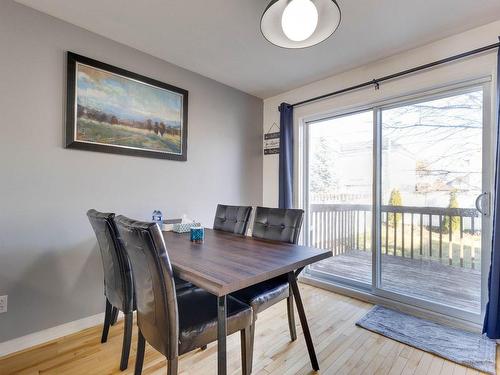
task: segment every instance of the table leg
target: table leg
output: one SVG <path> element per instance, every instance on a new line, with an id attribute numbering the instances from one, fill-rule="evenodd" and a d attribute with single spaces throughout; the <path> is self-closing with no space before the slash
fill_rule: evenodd
<path id="1" fill-rule="evenodd" d="M 226 296 L 219 296 L 218 299 L 218 375 L 226 375 L 227 371 L 226 345 L 227 329 L 226 320 L 227 322 L 226 305 Z"/>
<path id="2" fill-rule="evenodd" d="M 290 272 L 288 275 L 289 283 L 291 287 L 295 300 L 297 309 L 301 324 L 305 339 L 311 363 L 312 366 L 315 371 L 319 371 L 319 366 L 315 351 L 307 321 L 297 282 L 296 276 L 294 272 Z"/>

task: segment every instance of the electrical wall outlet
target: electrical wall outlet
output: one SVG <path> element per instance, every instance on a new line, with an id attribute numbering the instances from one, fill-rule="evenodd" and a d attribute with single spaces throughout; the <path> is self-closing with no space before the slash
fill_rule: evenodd
<path id="1" fill-rule="evenodd" d="M 2 295 L 4 296 L 0 296 L 0 313 L 4 313 L 7 312 L 8 299 L 8 295 Z"/>

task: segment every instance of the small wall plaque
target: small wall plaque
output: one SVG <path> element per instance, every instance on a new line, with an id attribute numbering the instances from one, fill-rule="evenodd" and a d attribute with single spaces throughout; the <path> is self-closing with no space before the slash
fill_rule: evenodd
<path id="1" fill-rule="evenodd" d="M 279 154 L 280 142 L 280 137 L 279 126 L 278 126 L 275 121 L 268 131 L 264 136 L 264 155 L 268 155 Z M 275 131 L 273 132 L 274 128 L 275 129 L 279 130 L 277 132 Z"/>

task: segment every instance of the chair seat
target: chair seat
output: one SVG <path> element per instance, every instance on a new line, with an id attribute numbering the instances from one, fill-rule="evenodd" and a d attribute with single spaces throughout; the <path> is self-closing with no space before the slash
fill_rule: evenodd
<path id="1" fill-rule="evenodd" d="M 207 292 L 200 288 L 187 288 L 177 293 L 177 298 L 179 322 L 179 354 L 183 354 L 217 340 L 218 315 L 217 306 L 217 297 L 211 293 Z M 252 309 L 248 305 L 227 295 L 226 311 L 227 315 L 227 335 L 231 334 L 250 326 L 252 319 Z"/>
<path id="2" fill-rule="evenodd" d="M 193 287 L 193 284 L 174 275 L 174 279 L 175 287 L 176 291 L 178 292 L 183 289 Z"/>
<path id="3" fill-rule="evenodd" d="M 256 314 L 274 304 L 288 297 L 289 295 L 289 291 L 288 276 L 285 274 L 243 289 L 231 294 L 235 298 L 251 306 L 253 310 L 254 314 Z"/>

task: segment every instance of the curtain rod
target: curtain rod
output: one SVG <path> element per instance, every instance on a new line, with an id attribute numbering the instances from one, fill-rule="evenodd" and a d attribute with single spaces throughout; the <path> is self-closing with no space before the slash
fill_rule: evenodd
<path id="1" fill-rule="evenodd" d="M 500 42 L 498 43 L 492 44 L 466 52 L 452 56 L 446 58 L 422 65 L 393 74 L 385 76 L 369 81 L 349 87 L 315 97 L 292 104 L 290 105 L 294 107 L 327 98 L 373 85 L 378 90 L 380 83 L 413 73 L 457 60 L 474 55 L 500 47 Z"/>

